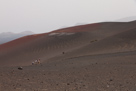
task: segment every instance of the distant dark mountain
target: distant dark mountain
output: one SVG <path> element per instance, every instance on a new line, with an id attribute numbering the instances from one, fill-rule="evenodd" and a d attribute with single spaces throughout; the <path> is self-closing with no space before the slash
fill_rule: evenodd
<path id="1" fill-rule="evenodd" d="M 136 20 L 136 16 L 130 16 L 132 17 L 127 17 L 120 19 L 119 19 L 115 21 L 124 22 L 128 22 Z"/>
<path id="2" fill-rule="evenodd" d="M 24 36 L 34 34 L 33 32 L 29 31 L 23 31 L 25 32 L 18 33 L 6 32 L 0 33 L 0 44 L 2 44 L 13 40 Z"/>

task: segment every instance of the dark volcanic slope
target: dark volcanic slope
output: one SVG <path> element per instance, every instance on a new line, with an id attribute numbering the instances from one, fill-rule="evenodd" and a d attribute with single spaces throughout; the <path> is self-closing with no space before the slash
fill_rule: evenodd
<path id="1" fill-rule="evenodd" d="M 87 55 L 98 54 L 118 52 L 131 51 L 135 50 L 136 43 L 135 36 L 134 37 L 136 26 L 136 22 L 134 21 L 132 22 L 125 23 L 115 22 L 110 22 L 94 24 L 91 24 L 79 26 L 57 30 L 49 33 L 34 35 L 26 36 L 2 45 L 0 45 L 0 62 L 1 62 L 0 66 L 12 66 L 27 65 L 31 65 L 31 62 L 38 58 L 41 58 L 41 61 L 44 62 L 48 59 L 59 56 L 74 57 Z"/>
<path id="2" fill-rule="evenodd" d="M 89 55 L 103 54 L 114 53 L 123 52 L 136 51 L 136 28 L 134 29 L 123 32 L 117 34 L 98 41 L 96 40 L 89 42 L 91 43 L 87 45 L 82 47 L 82 48 L 75 50 L 74 50 L 71 52 L 67 53 L 66 57 L 75 57 Z"/>

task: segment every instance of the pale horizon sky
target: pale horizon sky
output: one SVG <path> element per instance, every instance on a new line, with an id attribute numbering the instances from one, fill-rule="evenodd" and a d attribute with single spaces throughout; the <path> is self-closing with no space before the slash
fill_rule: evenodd
<path id="1" fill-rule="evenodd" d="M 26 31 L 31 31 L 37 33 L 43 33 L 55 30 L 61 28 L 66 27 L 73 26 L 77 24 L 87 24 L 91 23 L 109 21 L 114 21 L 123 18 L 127 17 L 136 16 L 136 0 L 0 0 L 0 33 L 3 32 L 14 32 L 16 33 Z"/>

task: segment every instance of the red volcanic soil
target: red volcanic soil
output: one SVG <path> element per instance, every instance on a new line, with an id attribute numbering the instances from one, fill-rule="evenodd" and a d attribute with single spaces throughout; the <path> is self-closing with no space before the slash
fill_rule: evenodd
<path id="1" fill-rule="evenodd" d="M 90 24 L 77 26 L 66 28 L 60 29 L 52 32 L 82 32 L 89 31 L 100 28 L 101 24 L 100 23 L 96 23 L 94 24 Z"/>
<path id="2" fill-rule="evenodd" d="M 119 22 L 109 22 L 93 24 L 84 25 L 66 28 L 61 29 L 57 30 L 47 33 L 34 35 L 26 36 L 4 44 L 0 45 L 0 91 L 135 91 L 136 87 L 136 78 L 135 80 L 136 72 L 136 60 L 135 62 L 136 56 L 136 20 L 131 22 L 125 22 L 127 23 Z M 39 58 L 41 59 L 41 64 L 37 64 L 33 65 L 31 63 Z"/>
<path id="3" fill-rule="evenodd" d="M 24 43 L 28 43 L 31 42 L 36 39 L 43 35 L 44 34 L 33 34 L 35 35 L 30 35 L 23 37 L 17 39 L 4 44 L 1 44 L 0 46 L 0 50 L 3 50 L 11 48 L 17 48 L 15 47 L 20 46 L 24 44 Z"/>
<path id="4" fill-rule="evenodd" d="M 11 65 L 7 62 L 14 62 L 15 64 L 15 60 L 19 60 L 21 60 L 17 57 L 21 56 L 21 58 L 25 59 L 26 62 L 30 62 L 29 63 L 29 66 L 31 62 L 39 57 L 45 59 L 41 56 L 43 56 L 44 52 L 48 51 L 48 53 L 45 53 L 46 56 L 48 56 L 47 59 L 49 56 L 53 56 L 58 55 L 58 52 L 54 52 L 54 54 L 52 54 L 52 51 L 57 50 L 55 49 L 53 49 L 52 46 L 56 47 L 57 46 L 62 46 L 60 45 L 67 41 L 66 46 L 70 44 L 72 41 L 72 44 L 75 40 L 79 40 L 77 42 L 81 39 L 83 42 L 80 42 L 83 43 L 82 45 L 79 45 L 80 43 L 78 43 L 76 45 L 68 46 L 70 47 L 74 47 L 70 49 L 65 47 L 64 48 L 63 49 L 63 44 L 61 49 L 57 49 L 58 50 L 62 51 L 61 52 L 65 50 L 66 51 L 76 48 L 77 48 L 84 45 L 85 40 L 86 41 L 88 41 L 87 37 L 92 37 L 86 33 L 85 32 L 90 32 L 90 31 L 98 29 L 100 26 L 100 24 L 87 24 L 89 25 L 84 25 L 73 27 L 62 29 L 47 33 L 34 35 L 31 35 L 20 38 L 7 43 L 0 45 L 0 50 L 1 50 L 0 54 L 0 58 L 1 60 L 5 60 L 3 65 L 7 65 L 5 64 Z M 65 33 L 63 32 L 67 33 L 71 32 L 75 34 L 67 36 L 59 36 L 65 38 L 56 38 L 54 37 L 58 35 L 52 36 L 48 35 L 54 33 Z M 25 54 L 31 55 L 31 57 L 29 59 Z M 24 60 L 22 61 L 23 65 L 28 63 L 25 63 Z M 44 50 L 42 52 L 38 51 L 40 50 Z M 84 35 L 87 35 L 85 38 Z M 81 33 L 79 32 L 83 32 L 85 33 Z M 7 59 L 7 55 L 9 55 L 8 57 Z M 51 50 L 47 50 L 50 49 L 51 47 Z M 17 63 L 19 62 L 20 65 L 20 62 L 18 61 Z M 73 41 L 70 40 L 72 39 Z M 39 44 L 39 48 L 38 46 Z M 12 59 L 13 61 L 11 61 Z M 67 38 L 68 37 L 70 38 Z M 65 43 L 64 45 L 65 46 Z M 43 47 L 40 47 L 41 46 Z"/>
<path id="5" fill-rule="evenodd" d="M 27 36 L 20 38 L 17 39 L 7 43 L 0 45 L 0 50 L 4 50 L 4 49 L 16 47 L 20 45 L 20 46 L 24 44 L 25 43 L 29 43 L 43 36 L 45 36 L 51 33 L 56 33 L 60 32 L 58 33 L 64 32 L 68 32 L 66 33 L 73 32 L 84 32 L 92 30 L 99 28 L 101 24 L 97 23 L 95 24 L 81 25 L 79 26 L 66 28 L 53 31 L 48 33 L 40 34 L 36 34 Z"/>
<path id="6" fill-rule="evenodd" d="M 48 59 L 53 57 L 58 56 L 65 52 L 70 53 L 73 51 L 77 50 L 81 50 L 79 49 L 86 46 L 90 46 L 90 47 L 93 52 L 93 45 L 97 44 L 95 43 L 99 43 L 104 39 L 108 39 L 111 35 L 111 37 L 120 33 L 131 30 L 131 29 L 135 28 L 135 22 L 122 23 L 118 22 L 120 23 L 104 22 L 106 23 L 100 23 L 84 25 L 72 27 L 56 30 L 52 32 L 41 34 L 26 36 L 12 41 L 4 44 L 0 45 L 0 56 L 1 66 L 9 66 L 26 65 L 30 65 L 32 61 L 38 58 L 41 58 L 43 62 Z M 101 45 L 103 44 L 99 44 L 97 45 Z M 88 54 L 88 53 L 89 52 L 85 53 Z M 78 56 L 78 55 L 79 54 L 75 55 Z M 51 34 L 54 33 L 53 35 Z M 20 60 L 18 61 L 15 60 Z"/>

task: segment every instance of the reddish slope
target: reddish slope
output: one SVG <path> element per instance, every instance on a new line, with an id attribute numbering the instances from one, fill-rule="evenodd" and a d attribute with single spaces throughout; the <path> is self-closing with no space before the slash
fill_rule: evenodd
<path id="1" fill-rule="evenodd" d="M 73 47 L 73 49 L 79 45 L 79 46 L 83 46 L 78 44 L 80 44 L 78 39 L 84 40 L 83 41 L 83 45 L 85 41 L 86 43 L 86 38 L 88 38 L 88 36 L 84 38 L 84 33 L 79 33 L 84 31 L 84 32 L 88 31 L 93 30 L 100 27 L 100 25 L 95 26 L 92 24 L 88 24 L 90 25 L 85 25 L 79 26 L 63 29 L 57 30 L 49 33 L 34 35 L 26 36 L 10 42 L 6 43 L 2 45 L 0 45 L 0 58 L 1 64 L 2 66 L 11 65 L 26 65 L 26 64 L 30 65 L 32 61 L 38 58 L 42 58 L 43 59 L 57 55 L 61 53 L 65 50 L 72 50 L 72 48 L 70 49 L 67 48 Z M 76 40 L 77 42 L 77 44 L 75 46 L 74 43 Z M 72 32 L 74 33 L 69 35 L 69 33 L 68 32 Z M 61 33 L 58 35 L 52 33 L 54 33 Z M 64 33 L 68 33 L 68 37 L 67 34 Z M 54 35 L 49 35 L 52 34 Z M 62 32 L 62 36 L 61 34 Z"/>
<path id="2" fill-rule="evenodd" d="M 54 31 L 55 32 L 81 32 L 90 31 L 96 29 L 97 29 L 102 25 L 100 23 L 96 23 L 94 24 L 90 24 L 77 26 L 73 27 L 65 28 Z"/>
<path id="3" fill-rule="evenodd" d="M 108 22 L 110 23 L 105 23 L 91 24 L 78 26 L 74 27 L 66 28 L 50 32 L 50 33 L 39 34 L 37 35 L 32 35 L 21 38 L 18 39 L 2 45 L 0 45 L 0 62 L 1 62 L 0 66 L 12 66 L 27 65 L 31 65 L 31 62 L 38 58 L 41 58 L 42 61 L 45 61 L 50 58 L 61 55 L 64 53 L 73 52 L 71 51 L 76 50 L 84 47 L 88 45 L 92 41 L 98 42 L 111 36 L 118 35 L 116 34 L 122 33 L 131 29 L 135 28 L 136 23 L 135 22 L 123 23 L 112 23 Z M 91 43 L 94 44 L 94 42 Z M 79 52 L 81 52 L 80 50 Z"/>

